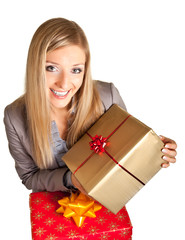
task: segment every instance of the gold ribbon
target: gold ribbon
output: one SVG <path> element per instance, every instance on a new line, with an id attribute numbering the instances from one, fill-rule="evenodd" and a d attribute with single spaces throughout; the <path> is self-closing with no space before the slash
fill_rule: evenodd
<path id="1" fill-rule="evenodd" d="M 57 202 L 62 206 L 55 211 L 58 213 L 63 213 L 63 216 L 67 218 L 68 218 L 72 217 L 74 221 L 78 227 L 81 227 L 86 217 L 94 218 L 96 217 L 95 212 L 100 210 L 102 207 L 102 206 L 96 203 L 91 199 L 85 195 L 81 193 L 78 196 L 78 193 L 71 193 L 73 194 L 69 197 L 65 197 Z"/>

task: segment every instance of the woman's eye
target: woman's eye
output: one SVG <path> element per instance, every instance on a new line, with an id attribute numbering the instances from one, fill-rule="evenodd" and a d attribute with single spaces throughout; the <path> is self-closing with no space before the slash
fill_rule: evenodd
<path id="1" fill-rule="evenodd" d="M 52 72 L 56 72 L 57 70 L 57 68 L 53 66 L 46 66 L 46 71 Z"/>
<path id="2" fill-rule="evenodd" d="M 82 69 L 78 68 L 74 68 L 73 70 L 72 68 L 72 73 L 77 74 L 81 73 L 82 71 Z"/>

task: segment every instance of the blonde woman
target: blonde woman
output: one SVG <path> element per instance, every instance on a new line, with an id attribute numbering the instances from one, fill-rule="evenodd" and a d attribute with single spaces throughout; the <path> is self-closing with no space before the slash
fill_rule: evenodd
<path id="1" fill-rule="evenodd" d="M 47 21 L 40 26 L 35 33 L 31 42 L 28 54 L 27 62 L 25 91 L 24 95 L 8 106 L 6 107 L 4 120 L 10 151 L 15 161 L 16 170 L 24 185 L 35 192 L 40 191 L 70 191 L 77 188 L 84 193 L 84 190 L 62 160 L 62 157 L 68 150 L 91 125 L 96 120 L 113 104 L 115 103 L 125 109 L 125 105 L 120 96 L 118 91 L 113 84 L 99 81 L 92 81 L 90 67 L 90 55 L 88 43 L 85 35 L 83 31 L 75 22 L 60 18 L 56 18 Z M 167 168 L 170 163 L 174 163 L 176 154 L 176 143 L 172 140 L 161 136 L 161 138 L 165 144 L 163 151 L 164 155 L 163 158 L 168 162 L 162 166 Z"/>

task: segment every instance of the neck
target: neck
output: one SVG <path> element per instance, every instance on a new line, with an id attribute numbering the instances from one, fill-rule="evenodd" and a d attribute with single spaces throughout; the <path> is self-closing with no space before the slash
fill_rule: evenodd
<path id="1" fill-rule="evenodd" d="M 68 108 L 64 108 L 60 109 L 52 109 L 51 112 L 51 119 L 54 120 L 67 118 L 68 112 Z"/>

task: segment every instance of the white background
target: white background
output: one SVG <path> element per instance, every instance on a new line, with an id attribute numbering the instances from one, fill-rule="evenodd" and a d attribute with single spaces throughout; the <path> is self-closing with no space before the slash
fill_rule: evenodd
<path id="1" fill-rule="evenodd" d="M 1 192 L 0 202 L 1 232 L 2 239 L 12 239 L 27 240 L 31 239 L 31 233 L 29 213 L 29 191 L 22 185 L 14 168 L 14 162 L 9 153 L 3 123 L 3 108 L 23 93 L 25 68 L 28 47 L 32 36 L 38 26 L 47 19 L 55 17 L 64 17 L 76 21 L 84 30 L 89 41 L 92 58 L 92 68 L 93 78 L 112 82 L 117 86 L 129 112 L 154 129 L 156 133 L 161 134 L 175 139 L 178 144 L 178 150 L 177 163 L 167 169 L 162 170 L 126 205 L 133 225 L 133 240 L 164 240 L 185 239 L 184 224 L 185 210 L 184 173 L 185 169 L 184 158 L 185 126 L 184 128 L 185 118 L 184 107 L 185 99 L 184 95 L 185 65 L 185 12 L 184 1 L 176 0 L 135 1 L 81 0 L 69 1 L 57 0 L 7 1 L 1 2 L 0 11 L 0 64 L 1 68 L 0 79 L 1 84 L 0 105 L 0 134 L 1 168 L 0 180 Z"/>

